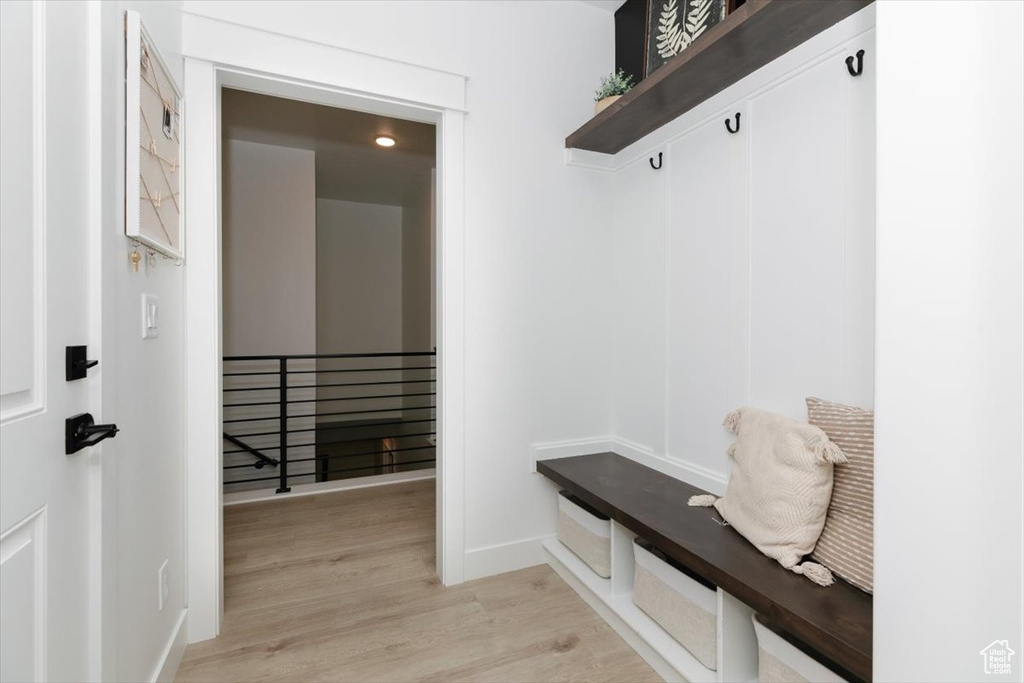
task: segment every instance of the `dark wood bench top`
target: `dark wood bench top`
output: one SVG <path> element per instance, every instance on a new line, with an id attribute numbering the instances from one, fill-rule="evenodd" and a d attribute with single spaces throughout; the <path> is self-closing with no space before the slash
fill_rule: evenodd
<path id="1" fill-rule="evenodd" d="M 721 525 L 713 508 L 688 507 L 689 497 L 707 492 L 617 454 L 603 453 L 536 462 L 538 472 L 661 549 L 666 555 L 695 571 L 755 610 L 764 624 L 783 635 L 789 635 L 854 677 L 870 682 L 872 675 L 872 597 L 839 579 L 830 587 L 822 587 L 768 559 L 731 527 Z"/>

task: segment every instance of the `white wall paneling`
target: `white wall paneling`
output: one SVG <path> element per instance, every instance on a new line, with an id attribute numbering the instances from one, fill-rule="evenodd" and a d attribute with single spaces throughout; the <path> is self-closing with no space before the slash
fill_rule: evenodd
<path id="1" fill-rule="evenodd" d="M 665 373 L 667 383 L 665 409 L 666 450 L 669 457 L 725 474 L 720 460 L 729 440 L 720 423 L 727 412 L 747 402 L 745 382 L 748 358 L 747 299 L 750 218 L 747 189 L 751 130 L 749 108 L 742 102 L 729 108 L 670 145 L 666 166 L 669 177 L 667 247 L 663 252 L 667 271 Z M 734 120 L 734 113 L 741 113 L 739 133 L 729 134 L 723 119 Z"/>
<path id="2" fill-rule="evenodd" d="M 846 72 L 844 53 L 864 49 L 874 55 L 873 34 L 869 33 L 850 43 L 845 51 L 821 62 L 753 98 L 750 108 L 750 291 L 749 403 L 796 418 L 806 418 L 805 397 L 812 395 L 871 408 L 873 401 L 873 217 L 869 211 L 847 214 L 847 206 L 872 207 L 873 193 L 864 194 L 874 178 L 873 158 L 861 155 L 856 166 L 848 161 L 849 149 L 874 146 L 872 123 L 874 63 L 869 63 L 863 75 L 854 79 Z M 848 282 L 860 285 L 851 291 Z"/>
<path id="3" fill-rule="evenodd" d="M 751 404 L 805 420 L 804 398 L 813 395 L 868 407 L 873 404 L 873 112 L 874 72 L 870 59 L 863 75 L 853 79 L 846 70 L 844 58 L 860 49 L 873 53 L 870 7 L 746 78 L 747 92 L 731 86 L 732 101 L 716 100 L 716 110 L 694 112 L 667 126 L 680 130 L 661 144 L 639 143 L 621 153 L 630 159 L 615 172 L 614 320 L 616 342 L 612 439 L 643 460 L 663 460 L 666 470 L 714 491 L 727 479 L 729 464 L 724 452 L 730 440 L 720 422 L 730 410 Z M 664 151 L 662 170 L 653 170 L 647 160 Z M 739 133 L 730 133 L 724 124 L 740 113 Z M 788 71 L 778 72 L 778 62 L 787 62 Z M 666 140 L 661 130 L 647 137 Z"/>
<path id="4" fill-rule="evenodd" d="M 651 450 L 664 451 L 663 415 L 651 407 L 663 405 L 665 382 L 663 367 L 665 355 L 665 225 L 667 208 L 665 200 L 671 164 L 665 160 L 665 150 L 660 148 L 651 152 L 655 159 L 662 153 L 662 170 L 654 170 L 647 158 L 636 160 L 615 174 L 614 224 L 612 259 L 614 322 L 609 331 L 615 343 L 611 359 L 610 379 L 615 389 L 612 414 L 612 433 Z"/>

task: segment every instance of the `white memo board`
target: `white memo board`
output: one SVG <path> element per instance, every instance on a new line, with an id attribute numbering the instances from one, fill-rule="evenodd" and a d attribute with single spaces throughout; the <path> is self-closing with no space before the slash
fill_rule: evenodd
<path id="1" fill-rule="evenodd" d="M 181 201 L 181 125 L 182 103 L 181 92 L 136 12 L 128 10 L 125 14 L 126 53 L 126 170 L 125 233 L 129 237 L 173 259 L 182 260 L 184 252 Z"/>

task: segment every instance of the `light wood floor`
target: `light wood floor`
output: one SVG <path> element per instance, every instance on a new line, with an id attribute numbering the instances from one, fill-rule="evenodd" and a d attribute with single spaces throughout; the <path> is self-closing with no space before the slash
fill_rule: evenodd
<path id="1" fill-rule="evenodd" d="M 449 589 L 440 585 L 434 570 L 434 482 L 421 482 L 226 507 L 224 515 L 225 561 L 225 617 L 220 638 L 188 646 L 177 681 L 634 681 L 660 681 L 652 669 L 546 565 L 469 582 Z"/>

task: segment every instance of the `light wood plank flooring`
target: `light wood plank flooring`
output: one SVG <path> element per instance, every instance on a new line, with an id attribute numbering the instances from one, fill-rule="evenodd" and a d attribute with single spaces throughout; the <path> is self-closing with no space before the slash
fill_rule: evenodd
<path id="1" fill-rule="evenodd" d="M 653 670 L 546 565 L 474 581 L 450 588 L 441 587 L 434 571 L 434 482 L 419 482 L 227 507 L 224 514 L 225 562 L 225 618 L 220 638 L 188 646 L 177 681 L 659 681 Z"/>

